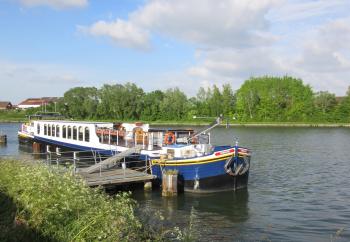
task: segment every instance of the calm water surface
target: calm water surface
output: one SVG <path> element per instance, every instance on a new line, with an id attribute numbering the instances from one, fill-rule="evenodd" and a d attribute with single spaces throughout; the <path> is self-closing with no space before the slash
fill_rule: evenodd
<path id="1" fill-rule="evenodd" d="M 248 189 L 235 192 L 228 192 L 205 195 L 191 194 L 187 193 L 174 198 L 162 198 L 159 192 L 151 192 L 136 191 L 133 196 L 140 204 L 140 208 L 151 212 L 160 212 L 169 226 L 187 227 L 191 217 L 194 228 L 199 232 L 199 239 L 203 241 L 315 241 L 350 241 L 350 128 L 248 128 L 217 128 L 212 131 L 212 143 L 217 144 L 234 143 L 234 137 L 239 137 L 240 145 L 251 148 L 253 154 Z M 8 145 L 0 147 L 0 155 L 25 155 L 25 151 L 19 151 L 16 134 L 19 124 L 0 124 L 0 130 L 8 135 Z"/>

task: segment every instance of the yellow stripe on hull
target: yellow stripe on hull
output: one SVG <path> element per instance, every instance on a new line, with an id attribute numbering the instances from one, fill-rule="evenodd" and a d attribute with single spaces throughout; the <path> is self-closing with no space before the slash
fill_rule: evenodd
<path id="1" fill-rule="evenodd" d="M 163 160 L 159 159 L 155 160 L 152 160 L 152 165 L 172 166 L 183 166 L 188 165 L 205 164 L 219 161 L 220 160 L 231 157 L 233 154 L 234 153 L 231 153 L 220 156 L 211 158 L 203 158 L 195 160 L 196 159 L 184 160 Z M 249 155 L 247 154 L 239 154 L 239 157 L 243 157 Z"/>
<path id="2" fill-rule="evenodd" d="M 31 138 L 29 139 L 34 138 L 32 136 L 22 133 L 18 133 L 18 137 L 23 138 Z"/>

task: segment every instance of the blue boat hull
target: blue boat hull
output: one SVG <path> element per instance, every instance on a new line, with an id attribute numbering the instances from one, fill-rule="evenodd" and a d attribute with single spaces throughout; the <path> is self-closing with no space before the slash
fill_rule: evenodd
<path id="1" fill-rule="evenodd" d="M 234 190 L 246 187 L 248 183 L 249 171 L 248 169 L 244 174 L 238 174 L 234 176 L 227 173 L 225 169 L 225 165 L 228 158 L 217 161 L 199 164 L 183 165 L 165 165 L 153 164 L 152 168 L 152 172 L 160 181 L 162 178 L 162 173 L 167 170 L 177 170 L 179 175 L 178 180 L 179 178 L 180 188 L 182 185 L 185 191 L 196 192 L 214 192 L 230 190 Z M 243 161 L 244 157 L 239 157 L 242 163 Z"/>

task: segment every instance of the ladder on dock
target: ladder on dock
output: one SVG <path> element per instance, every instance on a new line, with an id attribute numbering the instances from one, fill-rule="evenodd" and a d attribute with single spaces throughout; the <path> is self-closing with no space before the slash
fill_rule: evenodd
<path id="1" fill-rule="evenodd" d="M 79 169 L 79 173 L 84 173 L 89 174 L 102 169 L 104 168 L 108 168 L 111 165 L 116 165 L 117 163 L 118 162 L 125 158 L 134 154 L 138 154 L 141 152 L 142 146 L 135 146 L 117 154 L 102 161 L 96 164 L 86 168 Z"/>

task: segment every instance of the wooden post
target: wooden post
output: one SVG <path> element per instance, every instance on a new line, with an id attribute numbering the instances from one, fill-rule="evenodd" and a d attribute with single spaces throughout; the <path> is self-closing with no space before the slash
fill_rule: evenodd
<path id="1" fill-rule="evenodd" d="M 0 135 L 0 144 L 2 145 L 6 145 L 7 143 L 7 135 Z"/>
<path id="2" fill-rule="evenodd" d="M 177 192 L 178 182 L 178 174 L 177 172 L 173 172 L 165 171 L 162 175 L 162 196 L 168 197 L 173 196 L 177 196 L 178 190 Z"/>
<path id="3" fill-rule="evenodd" d="M 126 172 L 126 165 L 125 156 L 122 164 L 122 167 L 124 176 L 125 178 Z"/>
<path id="4" fill-rule="evenodd" d="M 76 162 L 80 159 L 78 157 L 78 153 L 77 152 L 73 152 L 73 159 L 74 171 L 74 175 L 76 172 L 76 168 L 77 170 L 76 166 Z"/>
<path id="5" fill-rule="evenodd" d="M 50 145 L 46 145 L 46 157 L 48 165 L 51 165 L 51 156 Z"/>
<path id="6" fill-rule="evenodd" d="M 56 163 L 57 167 L 59 164 L 59 160 L 61 156 L 60 149 L 59 147 L 56 147 Z"/>
<path id="7" fill-rule="evenodd" d="M 41 151 L 41 144 L 36 142 L 33 142 L 32 146 L 33 148 L 33 153 L 40 153 Z"/>
<path id="8" fill-rule="evenodd" d="M 151 191 L 152 189 L 152 182 L 148 181 L 149 182 L 145 182 L 144 185 L 144 190 L 147 191 Z"/>

